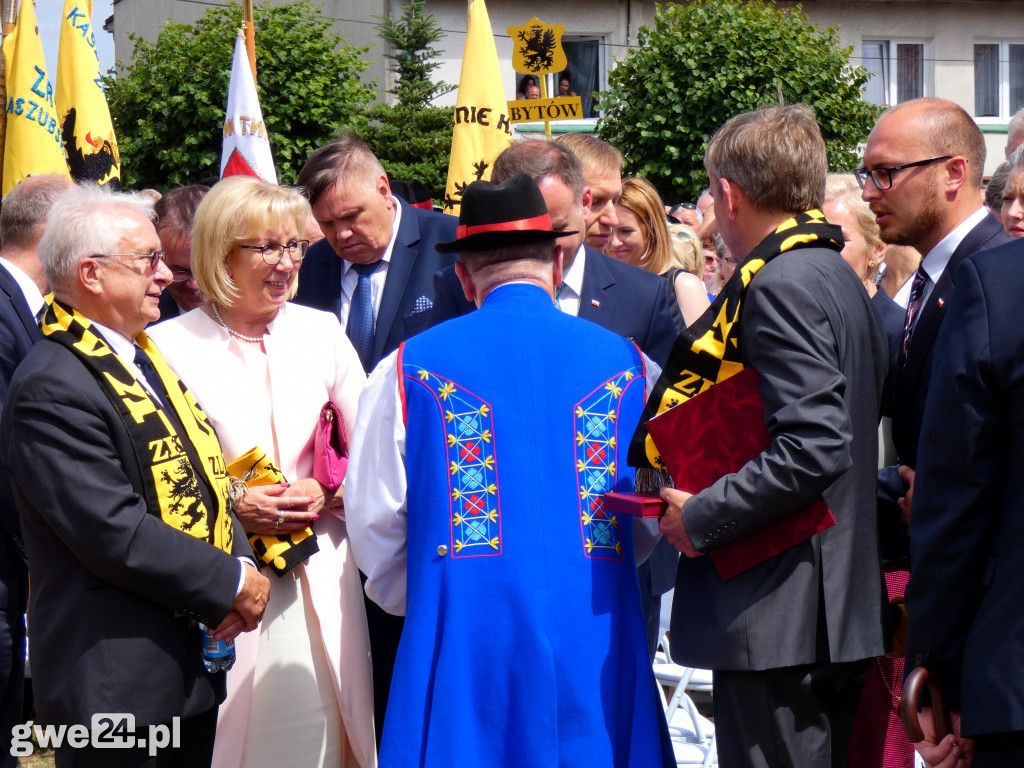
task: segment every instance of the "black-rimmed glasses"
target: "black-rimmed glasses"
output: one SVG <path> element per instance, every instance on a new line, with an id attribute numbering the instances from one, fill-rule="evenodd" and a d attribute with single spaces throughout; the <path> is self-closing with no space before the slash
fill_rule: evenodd
<path id="1" fill-rule="evenodd" d="M 238 246 L 245 249 L 260 251 L 265 263 L 271 266 L 277 265 L 283 258 L 286 252 L 292 262 L 297 264 L 303 260 L 309 246 L 309 240 L 297 240 L 286 244 L 274 243 L 268 243 L 260 246 L 246 245 Z"/>
<path id="2" fill-rule="evenodd" d="M 93 258 L 104 258 L 108 259 L 129 258 L 134 260 L 147 259 L 149 269 L 155 270 L 160 262 L 164 259 L 165 251 L 160 250 L 156 250 L 147 253 L 139 254 L 94 254 Z"/>
<path id="3" fill-rule="evenodd" d="M 950 159 L 955 156 L 941 156 L 915 162 L 889 167 L 882 167 L 869 170 L 863 167 L 854 170 L 854 174 L 861 189 L 863 189 L 869 176 L 878 190 L 883 191 L 891 189 L 892 185 L 892 174 L 901 170 L 929 165 L 933 163 Z"/>

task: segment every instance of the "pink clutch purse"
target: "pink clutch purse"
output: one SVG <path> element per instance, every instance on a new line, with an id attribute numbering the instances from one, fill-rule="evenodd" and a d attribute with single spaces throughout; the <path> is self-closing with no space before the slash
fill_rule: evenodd
<path id="1" fill-rule="evenodd" d="M 317 426 L 314 433 L 314 455 L 313 476 L 321 484 L 331 490 L 336 490 L 344 479 L 348 464 L 348 440 L 340 408 L 332 401 L 328 400 L 322 407 Z"/>

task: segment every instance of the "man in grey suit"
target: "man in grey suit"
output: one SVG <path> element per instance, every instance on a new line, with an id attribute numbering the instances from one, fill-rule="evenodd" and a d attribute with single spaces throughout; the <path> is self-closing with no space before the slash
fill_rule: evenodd
<path id="1" fill-rule="evenodd" d="M 710 142 L 705 157 L 722 237 L 751 279 L 743 295 L 739 325 L 736 363 L 756 370 L 770 444 L 760 455 L 693 496 L 667 487 L 661 494 L 670 505 L 660 524 L 663 532 L 684 554 L 678 570 L 671 628 L 672 657 L 681 664 L 713 669 L 717 741 L 722 768 L 761 766 L 837 767 L 845 765 L 856 705 L 872 658 L 883 650 L 882 593 L 874 510 L 879 405 L 887 364 L 887 340 L 861 282 L 840 256 L 843 238 L 816 210 L 823 201 L 826 166 L 825 146 L 813 115 L 805 106 L 787 106 L 738 115 L 726 123 Z M 821 496 L 837 523 L 724 582 L 707 554 L 746 537 L 801 510 Z"/>
<path id="2" fill-rule="evenodd" d="M 248 543 L 227 502 L 228 477 L 212 425 L 142 331 L 158 317 L 160 292 L 171 280 L 152 221 L 152 203 L 147 198 L 78 187 L 65 193 L 52 208 L 38 248 L 54 298 L 42 320 L 42 336 L 15 373 L 0 421 L 0 458 L 10 477 L 32 575 L 30 643 L 38 721 L 55 726 L 92 726 L 92 744 L 83 747 L 69 742 L 57 750 L 57 766 L 200 766 L 210 764 L 218 703 L 225 697 L 224 674 L 205 671 L 197 621 L 208 625 L 221 640 L 255 628 L 266 605 L 270 582 L 244 561 L 252 559 Z M 177 749 L 109 749 L 96 742 L 153 736 L 146 726 L 174 729 L 180 739 Z"/>

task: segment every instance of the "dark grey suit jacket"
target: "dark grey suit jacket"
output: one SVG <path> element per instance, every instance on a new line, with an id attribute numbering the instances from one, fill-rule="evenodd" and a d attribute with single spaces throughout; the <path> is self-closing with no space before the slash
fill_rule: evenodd
<path id="1" fill-rule="evenodd" d="M 30 647 L 37 712 L 41 721 L 54 724 L 88 724 L 93 712 L 132 712 L 140 724 L 169 723 L 174 716 L 191 717 L 211 709 L 224 695 L 223 673 L 209 676 L 201 663 L 198 631 L 185 616 L 191 616 L 217 627 L 232 606 L 239 579 L 239 560 L 201 540 L 171 528 L 145 507 L 142 471 L 120 418 L 90 373 L 69 350 L 46 338 L 38 342 L 16 372 L 0 422 L 0 459 L 11 476 L 32 574 Z M 245 535 L 235 521 L 235 556 L 250 553 Z"/>
<path id="2" fill-rule="evenodd" d="M 910 615 L 906 670 L 922 664 L 942 679 L 951 708 L 961 710 L 964 736 L 1006 732 L 1024 732 L 1024 578 L 1020 577 L 1024 554 L 1024 471 L 1024 328 L 1018 316 L 1024 289 L 1024 240 L 1017 241 L 965 259 L 955 275 L 957 288 L 935 343 L 935 359 L 919 448 L 910 528 L 911 577 L 905 598 Z"/>
<path id="3" fill-rule="evenodd" d="M 759 457 L 685 502 L 682 516 L 693 545 L 703 553 L 744 537 L 800 509 L 822 494 L 838 524 L 724 583 L 708 557 L 680 558 L 672 618 L 672 657 L 682 665 L 723 670 L 760 670 L 825 661 L 851 661 L 879 655 L 883 650 L 881 577 L 874 510 L 880 397 L 887 368 L 887 342 L 876 313 L 858 276 L 834 250 L 808 249 L 781 254 L 758 271 L 747 290 L 741 317 L 740 348 L 744 363 L 757 370 L 771 444 Z"/>

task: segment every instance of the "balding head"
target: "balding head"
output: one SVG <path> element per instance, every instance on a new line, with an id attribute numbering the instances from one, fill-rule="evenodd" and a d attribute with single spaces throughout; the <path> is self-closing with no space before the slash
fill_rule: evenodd
<path id="1" fill-rule="evenodd" d="M 929 156 L 962 156 L 968 161 L 968 171 L 966 181 L 975 192 L 981 189 L 986 153 L 984 137 L 979 127 L 963 108 L 951 101 L 935 98 L 922 98 L 903 103 L 885 111 L 879 120 L 876 128 L 886 121 L 898 120 L 903 128 L 913 132 Z"/>
<path id="2" fill-rule="evenodd" d="M 0 215 L 0 238 L 4 251 L 11 249 L 34 250 L 42 233 L 49 212 L 59 197 L 73 185 L 69 179 L 51 175 L 41 175 L 30 177 L 22 181 L 4 198 Z"/>

